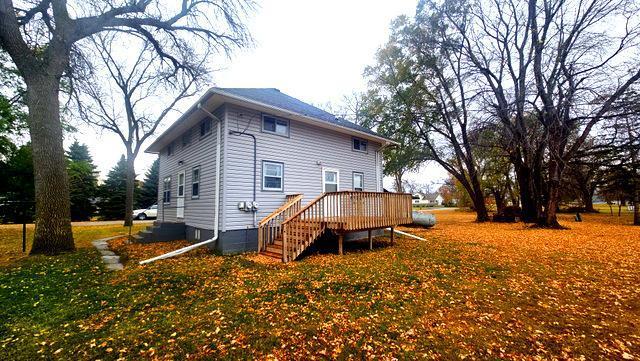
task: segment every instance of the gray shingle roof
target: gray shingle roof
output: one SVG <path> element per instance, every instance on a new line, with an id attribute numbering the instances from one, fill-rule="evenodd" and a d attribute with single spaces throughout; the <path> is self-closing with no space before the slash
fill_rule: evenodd
<path id="1" fill-rule="evenodd" d="M 251 100 L 287 110 L 296 113 L 310 117 L 340 126 L 363 132 L 383 138 L 388 139 L 373 131 L 327 112 L 284 93 L 275 88 L 214 88 L 213 91 L 217 90 Z"/>

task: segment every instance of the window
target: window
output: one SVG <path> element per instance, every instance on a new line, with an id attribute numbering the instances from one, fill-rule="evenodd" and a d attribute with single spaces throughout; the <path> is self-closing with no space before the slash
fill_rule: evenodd
<path id="1" fill-rule="evenodd" d="M 337 192 L 339 187 L 339 171 L 336 169 L 323 169 L 323 192 Z"/>
<path id="2" fill-rule="evenodd" d="M 179 173 L 178 174 L 178 190 L 177 195 L 179 198 L 183 198 L 185 194 L 185 172 L 183 171 Z"/>
<path id="3" fill-rule="evenodd" d="M 203 119 L 200 124 L 200 137 L 203 137 L 211 133 L 212 122 L 211 119 L 205 118 L 207 119 Z"/>
<path id="4" fill-rule="evenodd" d="M 283 178 L 284 164 L 279 162 L 263 161 L 262 174 L 262 189 L 266 191 L 283 191 Z"/>
<path id="5" fill-rule="evenodd" d="M 191 128 L 182 135 L 182 147 L 184 148 L 188 146 L 191 142 Z"/>
<path id="6" fill-rule="evenodd" d="M 170 203 L 171 199 L 171 177 L 169 176 L 170 177 L 165 177 L 163 181 L 163 203 Z"/>
<path id="7" fill-rule="evenodd" d="M 367 152 L 367 141 L 362 139 L 356 138 L 354 138 L 352 139 L 353 143 L 353 150 L 365 152 Z"/>
<path id="8" fill-rule="evenodd" d="M 200 173 L 200 168 L 201 167 L 197 166 L 192 169 L 192 199 L 200 198 L 199 197 L 199 193 Z"/>
<path id="9" fill-rule="evenodd" d="M 171 156 L 174 152 L 173 146 L 173 142 L 168 145 L 167 146 L 166 150 L 167 152 L 167 156 Z"/>
<path id="10" fill-rule="evenodd" d="M 360 172 L 353 172 L 353 190 L 356 191 L 364 191 L 364 174 Z"/>
<path id="11" fill-rule="evenodd" d="M 263 115 L 263 131 L 268 133 L 272 133 L 284 136 L 289 136 L 289 122 L 285 120 L 279 119 L 271 116 Z"/>

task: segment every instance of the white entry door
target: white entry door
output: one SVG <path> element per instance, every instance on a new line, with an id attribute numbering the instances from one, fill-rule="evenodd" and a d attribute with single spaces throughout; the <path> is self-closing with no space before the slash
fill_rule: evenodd
<path id="1" fill-rule="evenodd" d="M 323 193 L 332 192 L 337 192 L 339 188 L 339 170 L 331 168 L 323 168 Z"/>
<path id="2" fill-rule="evenodd" d="M 332 168 L 322 168 L 322 185 L 323 193 L 333 192 L 337 192 L 339 189 L 339 170 Z M 324 215 L 325 218 L 331 218 L 339 216 L 340 212 L 338 201 L 338 196 L 325 196 L 323 201 Z"/>
<path id="3" fill-rule="evenodd" d="M 177 201 L 176 218 L 184 218 L 184 213 L 185 191 L 185 172 L 183 171 L 178 174 L 177 197 Z"/>

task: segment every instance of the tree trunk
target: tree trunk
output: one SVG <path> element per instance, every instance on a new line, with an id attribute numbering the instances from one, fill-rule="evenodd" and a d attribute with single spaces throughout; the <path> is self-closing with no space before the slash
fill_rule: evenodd
<path id="1" fill-rule="evenodd" d="M 638 188 L 636 187 L 634 199 L 633 204 L 633 216 L 634 214 L 633 220 L 633 224 L 636 225 L 640 225 L 640 196 L 640 189 L 636 189 Z"/>
<path id="2" fill-rule="evenodd" d="M 506 189 L 508 193 L 512 206 L 519 206 L 519 200 L 515 193 L 512 185 L 510 180 L 508 180 L 506 184 Z"/>
<path id="3" fill-rule="evenodd" d="M 394 178 L 394 185 L 397 193 L 404 193 L 404 188 L 402 183 L 402 179 L 403 175 L 401 172 L 397 172 L 393 174 Z"/>
<path id="4" fill-rule="evenodd" d="M 533 191 L 533 182 L 531 169 L 525 166 L 521 165 L 516 168 L 516 179 L 517 179 L 520 196 L 520 200 L 522 209 L 522 218 L 524 222 L 535 222 L 538 218 L 538 207 L 537 200 Z"/>
<path id="5" fill-rule="evenodd" d="M 493 193 L 496 204 L 496 212 L 501 215 L 505 207 L 505 199 L 504 195 L 500 190 L 496 189 L 492 189 L 492 193 Z"/>
<path id="6" fill-rule="evenodd" d="M 472 196 L 472 199 L 476 213 L 476 222 L 485 222 L 489 221 L 488 211 L 485 202 L 483 193 L 477 193 Z"/>
<path id="7" fill-rule="evenodd" d="M 484 194 L 479 180 L 476 174 L 470 174 L 472 190 L 473 190 L 473 194 L 470 193 L 476 212 L 477 217 L 475 222 L 485 222 L 490 220 L 488 214 L 487 208 L 485 203 Z"/>
<path id="8" fill-rule="evenodd" d="M 544 217 L 539 218 L 538 225 L 540 226 L 550 228 L 562 228 L 557 219 L 557 212 L 560 200 L 560 189 L 561 185 L 562 169 L 558 162 L 558 160 L 552 159 L 549 163 L 548 197 L 544 214 Z"/>
<path id="9" fill-rule="evenodd" d="M 66 161 L 63 144 L 63 131 L 60 119 L 59 88 L 60 82 L 59 78 L 51 75 L 37 75 L 37 70 L 31 68 L 32 72 L 26 77 L 27 89 L 27 104 L 29 111 L 28 120 L 33 152 L 33 161 L 35 184 L 36 210 L 35 231 L 31 254 L 57 254 L 75 249 L 70 220 L 70 199 Z"/>
<path id="10" fill-rule="evenodd" d="M 126 162 L 127 166 L 126 173 L 126 193 L 124 222 L 124 226 L 131 226 L 133 223 L 133 204 L 134 200 L 135 178 L 135 169 L 134 165 L 135 159 L 135 155 L 133 155 L 131 151 L 127 151 L 127 158 Z"/>
<path id="11" fill-rule="evenodd" d="M 592 190 L 588 188 L 582 190 L 581 194 L 583 199 L 582 199 L 584 206 L 586 212 L 596 212 L 596 211 L 593 206 L 593 198 L 594 190 Z"/>

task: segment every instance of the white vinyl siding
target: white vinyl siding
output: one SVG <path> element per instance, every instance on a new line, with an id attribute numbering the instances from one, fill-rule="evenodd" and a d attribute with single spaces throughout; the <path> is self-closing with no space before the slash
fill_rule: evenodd
<path id="1" fill-rule="evenodd" d="M 338 191 L 348 191 L 353 189 L 352 172 L 361 172 L 369 182 L 365 182 L 365 191 L 377 191 L 381 178 L 375 174 L 381 171 L 381 166 L 375 163 L 381 159 L 376 154 L 380 147 L 379 143 L 367 141 L 368 152 L 353 151 L 353 136 L 289 119 L 289 137 L 277 136 L 263 131 L 262 114 L 258 111 L 232 105 L 226 105 L 228 129 L 241 129 L 257 138 L 257 201 L 259 205 L 257 220 L 261 219 L 282 205 L 287 194 L 304 193 L 304 204 L 320 195 L 323 191 L 323 168 L 333 168 L 339 170 L 340 175 Z M 225 147 L 227 151 L 224 166 L 225 176 L 224 230 L 254 228 L 252 212 L 244 212 L 237 209 L 237 203 L 252 200 L 253 180 L 253 141 L 250 137 L 228 135 Z M 283 192 L 262 192 L 263 159 L 282 162 L 284 166 Z"/>
<path id="2" fill-rule="evenodd" d="M 216 161 L 216 136 L 217 125 L 214 121 L 204 126 L 205 136 L 200 136 L 202 122 L 205 118 L 201 112 L 192 115 L 200 120 L 188 131 L 190 135 L 190 141 L 187 147 L 173 147 L 173 153 L 169 158 L 166 154 L 166 148 L 160 154 L 160 180 L 171 175 L 173 181 L 171 185 L 172 198 L 170 203 L 166 204 L 167 209 L 163 209 L 164 204 L 159 203 L 158 220 L 162 220 L 164 210 L 164 221 L 172 222 L 177 221 L 184 221 L 186 225 L 208 230 L 214 230 L 214 196 L 216 181 L 215 177 Z M 178 185 L 176 181 L 178 173 L 185 171 L 185 178 L 184 220 L 176 218 L 176 210 L 177 202 L 175 197 Z M 199 167 L 198 197 L 191 197 L 188 185 L 193 185 L 193 167 Z M 225 114 L 224 105 L 211 113 L 224 120 Z M 221 142 L 221 164 L 224 157 L 224 142 Z M 162 201 L 162 190 L 159 186 L 159 200 Z M 182 134 L 176 137 L 177 141 L 182 143 Z M 220 196 L 223 194 L 224 184 L 221 184 Z M 221 176 L 224 176 L 224 166 L 221 166 Z"/>

